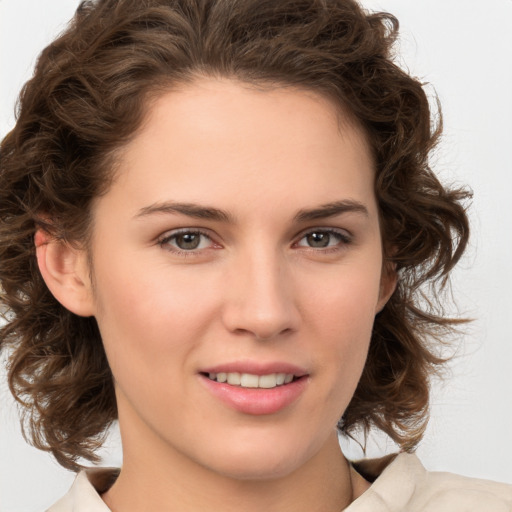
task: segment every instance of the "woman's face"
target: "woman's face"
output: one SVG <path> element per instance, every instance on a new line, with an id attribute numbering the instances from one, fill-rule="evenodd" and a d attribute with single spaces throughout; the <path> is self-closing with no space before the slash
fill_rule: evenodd
<path id="1" fill-rule="evenodd" d="M 92 248 L 94 290 L 92 303 L 115 380 L 125 460 L 166 457 L 239 478 L 263 478 L 288 474 L 321 452 L 334 435 L 335 426 L 352 397 L 364 365 L 374 318 L 393 289 L 393 278 L 384 276 L 372 162 L 363 134 L 327 100 L 313 93 L 286 88 L 263 90 L 229 80 L 204 79 L 162 96 L 152 106 L 145 124 L 122 153 L 118 176 L 108 193 L 95 202 Z"/>

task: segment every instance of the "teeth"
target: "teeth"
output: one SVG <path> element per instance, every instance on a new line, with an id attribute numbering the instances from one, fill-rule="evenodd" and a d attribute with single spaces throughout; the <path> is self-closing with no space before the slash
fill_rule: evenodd
<path id="1" fill-rule="evenodd" d="M 262 388 L 272 388 L 277 386 L 277 375 L 275 374 L 270 374 L 268 375 L 263 375 L 259 377 L 259 387 Z"/>
<path id="2" fill-rule="evenodd" d="M 259 387 L 259 378 L 257 375 L 249 374 L 245 374 L 245 373 L 241 375 L 240 383 L 241 387 L 251 388 L 255 388 Z"/>
<path id="3" fill-rule="evenodd" d="M 219 372 L 221 373 L 209 373 L 209 378 L 220 383 L 224 383 L 226 382 L 231 385 L 244 387 L 245 388 L 261 388 L 268 389 L 292 382 L 294 374 L 276 373 L 258 376 L 253 374 L 233 372 L 229 373 Z"/>
<path id="4" fill-rule="evenodd" d="M 227 376 L 227 380 L 228 384 L 233 385 L 241 385 L 241 378 L 240 373 L 228 373 Z"/>

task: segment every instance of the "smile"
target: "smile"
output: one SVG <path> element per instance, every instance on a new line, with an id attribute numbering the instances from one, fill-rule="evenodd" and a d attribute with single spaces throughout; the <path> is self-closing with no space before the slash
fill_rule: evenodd
<path id="1" fill-rule="evenodd" d="M 294 379 L 294 375 L 285 373 L 274 373 L 263 375 L 259 375 L 247 373 L 229 372 L 221 372 L 217 373 L 209 373 L 208 376 L 210 380 L 222 383 L 226 383 L 233 386 L 237 386 L 245 388 L 256 388 L 269 389 L 291 383 Z"/>
<path id="2" fill-rule="evenodd" d="M 232 368 L 222 368 L 223 371 L 208 371 L 199 373 L 200 381 L 207 391 L 227 407 L 240 413 L 252 415 L 266 415 L 278 413 L 290 406 L 299 399 L 309 386 L 310 379 L 308 374 L 299 370 L 295 372 L 288 364 L 285 372 L 266 373 L 260 369 L 252 368 L 253 373 L 240 371 L 227 371 Z M 286 365 L 278 364 L 282 367 Z"/>

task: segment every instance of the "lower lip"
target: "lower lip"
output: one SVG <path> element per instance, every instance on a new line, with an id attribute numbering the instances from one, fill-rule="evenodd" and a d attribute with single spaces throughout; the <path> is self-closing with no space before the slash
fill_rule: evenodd
<path id="1" fill-rule="evenodd" d="M 300 378 L 287 384 L 268 389 L 256 388 L 247 388 L 221 383 L 214 381 L 203 375 L 200 375 L 202 381 L 209 391 L 232 409 L 242 413 L 254 415 L 267 415 L 276 413 L 284 409 L 296 401 L 305 390 L 308 379 L 306 376 Z"/>

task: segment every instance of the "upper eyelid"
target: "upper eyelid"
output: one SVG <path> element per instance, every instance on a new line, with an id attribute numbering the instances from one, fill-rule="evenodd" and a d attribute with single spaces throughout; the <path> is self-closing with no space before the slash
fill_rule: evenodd
<path id="1" fill-rule="evenodd" d="M 314 227 L 306 228 L 296 235 L 295 239 L 300 239 L 310 233 L 318 232 L 333 233 L 338 234 L 342 236 L 346 236 L 348 238 L 353 238 L 353 234 L 348 230 L 344 228 L 335 227 L 329 226 L 316 226 Z"/>
<path id="2" fill-rule="evenodd" d="M 198 228 L 193 227 L 189 228 L 179 228 L 167 230 L 157 237 L 158 240 L 163 240 L 168 239 L 181 234 L 191 233 L 195 233 L 203 235 L 213 240 L 214 238 L 209 230 L 202 228 Z"/>

